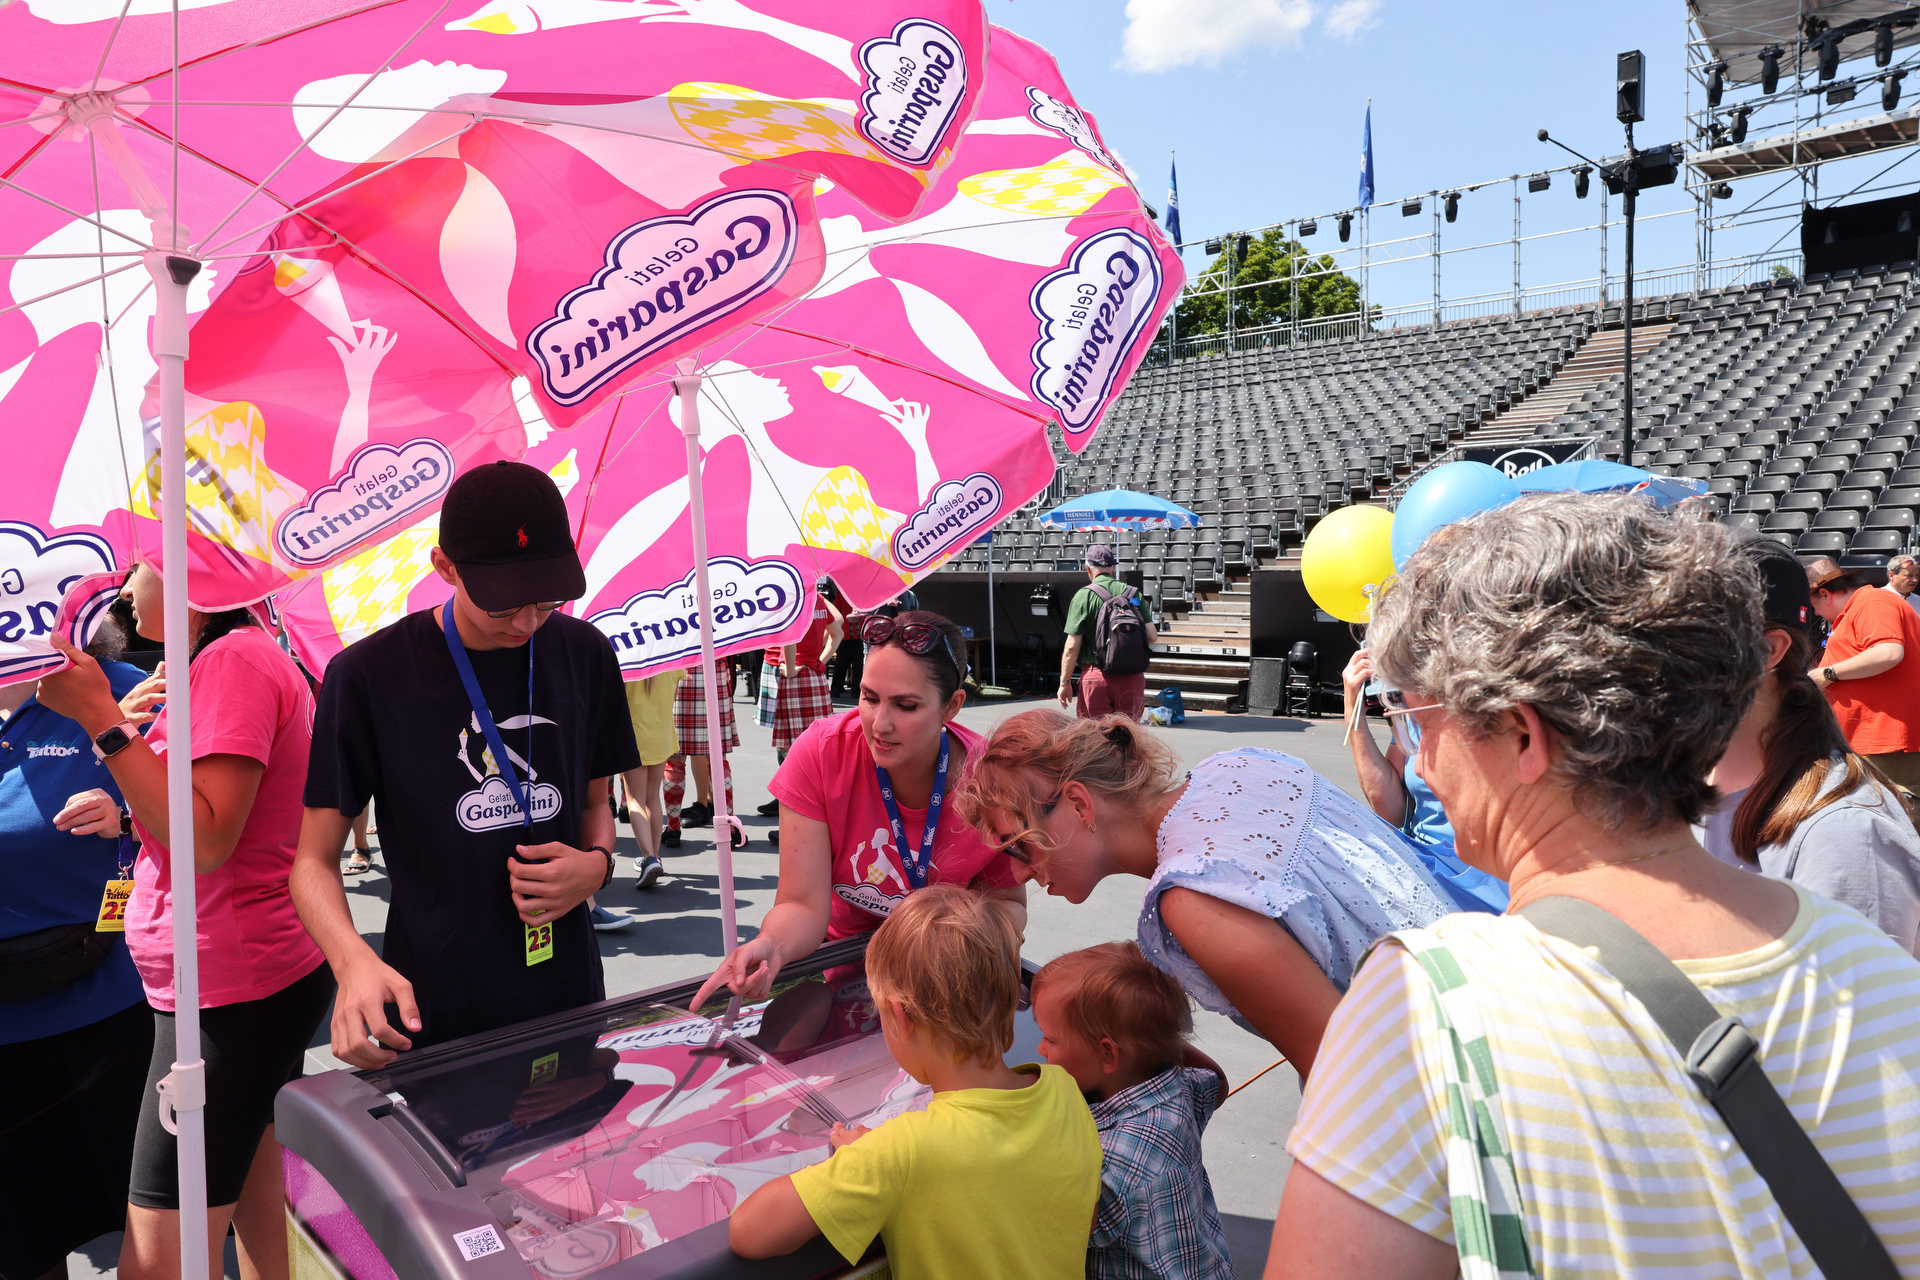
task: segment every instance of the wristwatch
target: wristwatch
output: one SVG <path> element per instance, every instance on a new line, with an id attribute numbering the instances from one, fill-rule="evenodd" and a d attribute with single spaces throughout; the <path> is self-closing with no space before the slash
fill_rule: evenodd
<path id="1" fill-rule="evenodd" d="M 124 720 L 111 726 L 94 737 L 92 741 L 94 753 L 98 759 L 104 761 L 122 750 L 138 737 L 138 728 L 129 721 Z"/>
<path id="2" fill-rule="evenodd" d="M 590 849 L 600 852 L 605 856 L 607 864 L 606 874 L 600 889 L 604 891 L 611 883 L 614 875 L 615 865 L 614 853 L 603 846 L 593 845 Z"/>
<path id="3" fill-rule="evenodd" d="M 1823 668 L 1822 674 L 1826 682 L 1830 684 L 1838 682 L 1838 676 L 1833 666 L 1828 666 Z"/>

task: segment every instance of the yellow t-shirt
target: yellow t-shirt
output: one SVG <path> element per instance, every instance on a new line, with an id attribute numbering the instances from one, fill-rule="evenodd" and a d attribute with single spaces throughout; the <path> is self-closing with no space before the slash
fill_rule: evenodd
<path id="1" fill-rule="evenodd" d="M 817 1226 L 849 1263 L 859 1260 L 877 1232 L 883 1239 L 894 1280 L 1082 1280 L 1091 1220 L 1099 1197 L 1102 1154 L 1096 1127 L 1079 1089 L 1061 1067 L 1029 1064 L 1016 1070 L 1038 1074 L 1035 1083 L 1023 1089 L 970 1089 L 936 1093 L 925 1112 L 900 1115 L 818 1164 L 792 1174 L 792 1182 Z"/>

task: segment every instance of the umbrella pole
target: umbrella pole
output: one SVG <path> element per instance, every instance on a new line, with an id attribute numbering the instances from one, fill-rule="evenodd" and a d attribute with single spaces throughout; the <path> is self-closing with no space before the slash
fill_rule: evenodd
<path id="1" fill-rule="evenodd" d="M 989 534 L 987 549 L 988 622 L 987 646 L 990 666 L 990 683 L 997 687 L 997 665 L 993 571 L 993 541 Z"/>
<path id="2" fill-rule="evenodd" d="M 703 380 L 696 359 L 686 356 L 677 361 L 678 376 L 671 381 L 681 406 L 681 428 L 686 444 L 690 510 L 701 647 L 701 662 L 710 767 L 713 789 L 713 827 L 719 866 L 718 885 L 720 893 L 723 937 L 722 956 L 730 954 L 738 944 L 732 858 L 732 835 L 726 803 L 726 758 L 715 663 L 701 459 L 698 396 Z"/>

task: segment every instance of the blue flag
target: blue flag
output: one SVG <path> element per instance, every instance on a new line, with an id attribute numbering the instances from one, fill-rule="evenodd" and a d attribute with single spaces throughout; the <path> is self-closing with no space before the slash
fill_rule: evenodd
<path id="1" fill-rule="evenodd" d="M 1177 163 L 1170 159 L 1170 185 L 1167 201 L 1165 228 L 1170 239 L 1177 247 L 1182 240 L 1177 187 Z"/>
<path id="2" fill-rule="evenodd" d="M 1363 208 L 1370 205 L 1374 199 L 1374 165 L 1371 138 L 1371 105 L 1369 101 L 1366 113 L 1363 135 L 1363 148 L 1358 189 L 1358 203 Z"/>

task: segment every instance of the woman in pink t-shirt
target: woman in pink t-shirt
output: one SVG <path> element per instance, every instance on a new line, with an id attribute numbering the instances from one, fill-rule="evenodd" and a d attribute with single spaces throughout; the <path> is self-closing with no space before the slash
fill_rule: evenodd
<path id="1" fill-rule="evenodd" d="M 215 1256 L 231 1222 L 247 1280 L 288 1275 L 278 1149 L 272 1130 L 273 1099 L 282 1085 L 302 1074 L 304 1054 L 334 994 L 331 974 L 294 910 L 286 885 L 301 823 L 312 714 L 310 691 L 295 665 L 243 608 L 209 615 L 189 609 L 195 850 L 202 1056 L 207 1064 L 205 1122 L 210 1243 Z M 163 842 L 169 820 L 166 783 L 167 713 L 117 704 L 97 663 L 56 640 L 75 666 L 40 682 L 41 703 L 79 722 L 94 740 L 127 801 L 141 845 L 127 917 L 127 941 L 157 1021 L 147 1096 L 175 1060 L 171 853 Z M 119 1273 L 125 1280 L 178 1276 L 178 1198 L 175 1140 L 160 1124 L 157 1107 L 141 1109 Z M 133 569 L 127 588 L 140 635 L 162 640 L 161 575 L 144 564 Z M 154 720 L 144 740 L 129 721 Z"/>
<path id="2" fill-rule="evenodd" d="M 964 642 L 957 627 L 939 614 L 916 611 L 866 619 L 859 638 L 873 647 L 865 662 L 857 709 L 817 720 L 797 739 L 769 787 L 780 803 L 780 873 L 777 897 L 757 936 L 734 951 L 700 990 L 694 1008 L 722 983 L 749 999 L 764 998 L 783 964 L 811 953 L 823 941 L 875 929 L 910 892 L 929 883 L 960 883 L 1006 902 L 1024 929 L 1026 893 L 1014 880 L 1009 860 L 954 814 L 950 803 L 983 745 L 982 737 L 952 722 L 964 703 Z M 937 794 L 943 801 L 929 829 L 929 811 Z"/>

